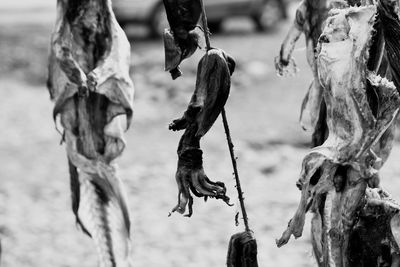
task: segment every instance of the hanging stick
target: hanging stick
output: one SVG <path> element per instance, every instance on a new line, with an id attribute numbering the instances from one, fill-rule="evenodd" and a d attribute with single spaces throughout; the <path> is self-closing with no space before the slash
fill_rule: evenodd
<path id="1" fill-rule="evenodd" d="M 226 115 L 226 111 L 223 107 L 221 113 L 226 136 L 230 154 L 234 173 L 240 206 L 245 226 L 245 232 L 235 234 L 231 238 L 229 242 L 227 257 L 227 267 L 258 267 L 257 252 L 257 243 L 252 231 L 250 229 L 247 214 L 244 203 L 244 199 L 238 172 L 236 158 L 234 152 L 234 148 Z M 202 22 L 206 45 L 206 51 L 208 52 L 211 48 L 209 35 L 210 35 L 207 24 L 207 19 L 203 0 L 199 0 L 202 7 Z"/>
<path id="2" fill-rule="evenodd" d="M 236 157 L 234 153 L 234 147 L 231 136 L 228 122 L 227 120 L 225 108 L 223 108 L 221 113 L 226 136 L 230 154 L 236 183 L 236 187 L 238 194 L 238 196 L 245 226 L 245 229 L 247 232 L 250 231 L 247 214 L 244 202 L 243 192 L 241 188 L 240 178 L 238 173 Z M 202 23 L 206 45 L 206 49 L 207 51 L 211 49 L 210 38 L 210 33 L 208 29 L 207 18 L 204 5 L 203 0 L 199 0 L 201 4 L 202 8 Z"/>
<path id="3" fill-rule="evenodd" d="M 204 6 L 203 0 L 199 0 L 202 8 L 202 21 L 204 34 L 206 45 L 206 51 L 210 50 L 211 48 L 210 42 L 210 38 L 209 34 L 210 34 L 208 27 L 207 18 L 205 8 L 205 4 Z"/>
<path id="4" fill-rule="evenodd" d="M 246 231 L 250 231 L 247 214 L 244 202 L 243 192 L 242 190 L 237 167 L 237 163 L 236 158 L 234 152 L 234 146 L 231 138 L 230 131 L 226 115 L 225 109 L 223 109 L 221 114 L 222 114 L 223 123 L 226 135 L 228 145 L 232 162 L 236 184 L 236 188 L 238 192 L 238 196 L 245 226 Z"/>

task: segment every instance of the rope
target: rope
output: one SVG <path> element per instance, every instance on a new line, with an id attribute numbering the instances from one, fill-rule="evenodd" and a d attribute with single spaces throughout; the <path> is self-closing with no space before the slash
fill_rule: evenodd
<path id="1" fill-rule="evenodd" d="M 236 187 L 238 193 L 238 197 L 245 227 L 245 231 L 249 232 L 251 231 L 249 226 L 247 214 L 244 202 L 243 192 L 241 188 L 241 184 L 238 172 L 236 159 L 234 152 L 234 147 L 231 136 L 229 126 L 226 115 L 225 109 L 223 108 L 221 113 L 227 141 L 235 177 Z M 204 34 L 206 45 L 206 51 L 209 51 L 211 49 L 210 38 L 210 33 L 208 27 L 207 18 L 204 4 L 203 0 L 199 0 L 202 7 L 202 21 Z"/>

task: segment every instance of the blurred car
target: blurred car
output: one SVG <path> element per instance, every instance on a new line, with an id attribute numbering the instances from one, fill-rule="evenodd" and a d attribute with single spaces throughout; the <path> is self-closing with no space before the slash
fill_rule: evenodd
<path id="1" fill-rule="evenodd" d="M 286 17 L 286 8 L 284 0 L 204 0 L 210 29 L 213 32 L 217 32 L 220 30 L 223 20 L 231 17 L 240 16 L 248 17 L 253 20 L 258 30 L 263 30 L 271 26 L 281 19 Z M 152 36 L 161 36 L 164 30 L 168 25 L 162 0 L 113 0 L 113 7 L 116 17 L 122 27 L 132 23 L 148 25 Z"/>

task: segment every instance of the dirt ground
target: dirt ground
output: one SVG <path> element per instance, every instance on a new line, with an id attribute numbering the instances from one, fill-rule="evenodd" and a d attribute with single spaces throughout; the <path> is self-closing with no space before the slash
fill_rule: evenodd
<path id="1" fill-rule="evenodd" d="M 8 20 L 0 25 L 0 121 L 3 126 L 0 141 L 0 233 L 3 245 L 2 267 L 38 266 L 42 267 L 97 266 L 95 253 L 91 240 L 77 230 L 70 207 L 70 194 L 65 151 L 52 120 L 52 105 L 45 87 L 47 54 L 53 14 L 51 9 L 47 19 L 31 20 Z M 294 54 L 301 70 L 296 77 L 284 79 L 275 76 L 273 61 L 288 26 L 287 21 L 268 33 L 255 33 L 247 20 L 234 20 L 227 23 L 223 34 L 212 36 L 213 45 L 222 48 L 236 58 L 237 64 L 230 98 L 226 107 L 235 145 L 251 226 L 258 240 L 259 266 L 316 266 L 311 251 L 308 222 L 302 239 L 294 240 L 279 250 L 275 245 L 275 238 L 279 237 L 296 208 L 300 194 L 295 186 L 302 158 L 307 151 L 309 135 L 301 130 L 298 123 L 300 105 L 312 75 L 305 62 L 304 42 L 300 42 Z M 174 176 L 177 161 L 176 148 L 181 134 L 168 131 L 167 126 L 171 120 L 180 116 L 187 104 L 194 87 L 196 66 L 202 52 L 198 51 L 194 57 L 183 64 L 184 76 L 175 82 L 163 70 L 163 50 L 161 40 L 147 40 L 130 28 L 129 36 L 132 42 L 132 77 L 136 87 L 134 124 L 127 134 L 128 145 L 120 163 L 120 172 L 126 186 L 132 219 L 132 233 L 134 266 L 193 267 L 224 266 L 228 242 L 231 235 L 243 229 L 243 225 L 235 227 L 234 218 L 238 205 L 229 208 L 222 201 L 210 200 L 206 203 L 200 199 L 195 200 L 193 217 L 189 219 L 177 214 L 167 217 L 177 200 L 177 189 Z M 236 196 L 229 156 L 221 121 L 218 122 L 202 141 L 206 172 L 212 179 L 226 182 L 230 198 L 235 202 Z M 400 166 L 396 161 L 400 155 L 400 147 L 396 144 L 391 157 L 382 171 L 382 184 L 388 188 L 396 199 L 400 199 Z M 8 10 L 0 8 L 0 13 L 15 18 Z"/>

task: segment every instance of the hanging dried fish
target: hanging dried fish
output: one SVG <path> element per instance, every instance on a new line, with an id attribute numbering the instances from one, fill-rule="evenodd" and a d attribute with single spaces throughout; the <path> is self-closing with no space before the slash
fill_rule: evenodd
<path id="1" fill-rule="evenodd" d="M 343 8 L 348 7 L 348 3 L 344 0 L 302 0 L 296 11 L 296 17 L 287 34 L 281 46 L 280 52 L 279 56 L 275 59 L 275 64 L 277 72 L 280 76 L 288 76 L 297 72 L 296 64 L 292 55 L 296 44 L 303 33 L 306 41 L 306 52 L 307 60 L 313 74 L 313 80 L 310 85 L 307 93 L 304 98 L 301 106 L 300 119 L 300 123 L 303 129 L 312 131 L 312 136 L 311 143 L 313 147 L 323 144 L 328 135 L 328 128 L 326 122 L 326 105 L 323 96 L 323 89 L 319 81 L 318 68 L 315 60 L 317 55 L 316 50 L 319 38 L 322 32 L 325 21 L 328 16 L 329 10 L 336 8 Z M 320 214 L 321 208 L 312 209 L 313 215 L 311 226 L 312 240 L 314 253 L 318 262 L 322 257 L 322 252 L 321 243 L 323 238 L 322 235 L 322 214 Z M 320 206 L 323 206 L 323 200 L 321 200 Z"/>
<path id="2" fill-rule="evenodd" d="M 172 78 L 175 79 L 182 75 L 178 65 L 185 59 L 189 57 L 197 50 L 199 35 L 193 31 L 197 25 L 201 14 L 201 5 L 199 0 L 164 0 L 164 4 L 170 26 L 170 30 L 166 29 L 164 35 L 165 59 L 165 71 L 170 71 Z"/>
<path id="3" fill-rule="evenodd" d="M 226 190 L 225 185 L 221 182 L 212 182 L 204 172 L 202 164 L 202 151 L 200 148 L 200 140 L 208 131 L 212 126 L 219 115 L 226 102 L 229 95 L 230 87 L 230 76 L 234 69 L 235 61 L 223 51 L 219 49 L 210 49 L 199 62 L 197 76 L 196 88 L 189 105 L 182 118 L 173 121 L 170 125 L 170 129 L 175 131 L 185 129 L 185 132 L 181 139 L 178 149 L 178 169 L 176 175 L 176 179 L 178 184 L 179 194 L 178 205 L 172 210 L 184 213 L 188 204 L 189 210 L 188 216 L 192 216 L 192 208 L 193 200 L 190 194 L 191 191 L 196 197 L 210 197 L 220 199 L 229 204 L 229 197 L 226 196 Z"/>
<path id="4" fill-rule="evenodd" d="M 324 207 L 332 212 L 325 222 L 325 231 L 330 233 L 324 247 L 324 255 L 329 255 L 325 262 L 333 262 L 338 266 L 349 266 L 348 248 L 349 244 L 349 235 L 354 223 L 356 212 L 362 202 L 367 183 L 382 165 L 381 154 L 387 153 L 387 147 L 376 146 L 393 121 L 397 113 L 400 102 L 400 98 L 394 85 L 387 80 L 368 70 L 369 49 L 372 46 L 376 11 L 375 6 L 336 10 L 329 19 L 320 39 L 317 62 L 319 77 L 324 90 L 324 97 L 327 108 L 327 122 L 329 133 L 327 140 L 320 146 L 315 148 L 304 158 L 302 170 L 298 184 L 302 191 L 301 201 L 295 215 L 289 224 L 288 228 L 277 242 L 279 247 L 287 243 L 291 235 L 301 237 L 306 211 L 320 208 L 320 200 L 327 194 L 334 193 L 329 202 L 325 201 Z M 371 87 L 376 94 L 378 105 L 369 105 L 367 93 L 367 87 Z M 392 145 L 387 141 L 387 146 Z"/>
<path id="5" fill-rule="evenodd" d="M 317 44 L 323 28 L 324 23 L 328 15 L 329 10 L 336 8 L 343 8 L 348 6 L 347 2 L 343 0 L 302 0 L 296 11 L 296 17 L 285 38 L 281 46 L 280 55 L 276 59 L 276 68 L 279 75 L 287 75 L 294 74 L 297 70 L 292 54 L 296 44 L 303 32 L 306 40 L 307 61 L 313 71 L 313 80 L 305 97 L 301 106 L 300 121 L 301 125 L 304 129 L 313 131 L 312 142 L 313 147 L 320 145 L 324 142 L 328 134 L 325 120 L 326 116 L 326 107 L 323 98 L 323 89 L 320 84 L 318 76 L 318 69 L 315 62 Z"/>
<path id="6" fill-rule="evenodd" d="M 399 206 L 397 202 L 393 200 L 387 192 L 380 188 L 367 188 L 364 199 L 356 222 L 351 233 L 349 245 L 350 265 L 361 264 L 365 266 L 369 265 L 374 266 L 400 266 L 400 256 L 399 241 L 400 225 Z M 397 78 L 400 72 L 398 63 L 400 59 L 399 41 L 400 25 L 400 20 L 398 14 L 399 6 L 399 2 L 395 0 L 381 0 L 376 2 L 378 13 L 376 20 L 374 38 L 376 44 L 371 45 L 369 68 L 392 78 L 395 85 L 399 90 L 399 84 Z M 387 138 L 388 134 L 393 134 L 393 129 L 389 128 L 381 138 L 380 142 L 373 148 L 375 149 L 389 146 L 394 140 Z M 390 148 L 379 155 L 385 162 L 390 152 Z M 374 101 L 372 106 L 380 105 L 380 101 Z"/>
<path id="7" fill-rule="evenodd" d="M 122 184 L 117 175 L 115 161 L 121 154 L 125 147 L 123 135 L 124 128 L 128 128 L 132 117 L 133 85 L 129 75 L 130 57 L 130 45 L 123 31 L 117 23 L 109 0 L 58 0 L 57 5 L 57 19 L 51 42 L 51 52 L 49 60 L 49 69 L 48 88 L 52 99 L 55 103 L 53 114 L 55 119 L 59 116 L 64 133 L 63 137 L 66 144 L 70 172 L 72 196 L 72 207 L 78 223 L 86 234 L 92 237 L 99 257 L 100 267 L 131 266 L 130 219 Z"/>

